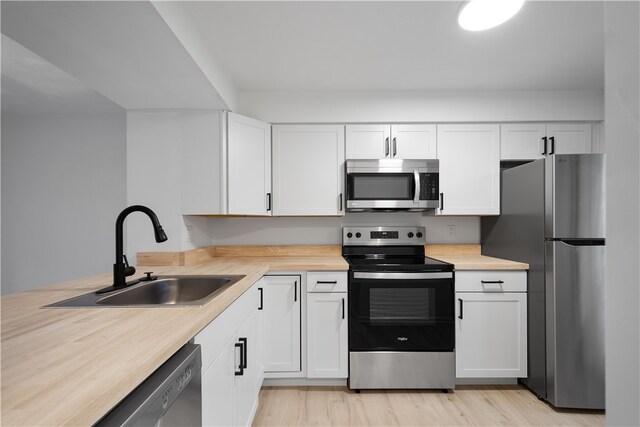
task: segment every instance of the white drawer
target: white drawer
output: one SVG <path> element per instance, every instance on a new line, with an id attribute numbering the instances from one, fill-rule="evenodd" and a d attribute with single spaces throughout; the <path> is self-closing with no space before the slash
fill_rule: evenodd
<path id="1" fill-rule="evenodd" d="M 347 292 L 347 271 L 327 271 L 325 272 L 307 272 L 307 292 Z"/>
<path id="2" fill-rule="evenodd" d="M 455 276 L 455 288 L 456 292 L 526 292 L 527 288 L 527 275 L 526 271 L 485 270 L 487 271 L 474 270 L 476 271 L 456 271 Z"/>

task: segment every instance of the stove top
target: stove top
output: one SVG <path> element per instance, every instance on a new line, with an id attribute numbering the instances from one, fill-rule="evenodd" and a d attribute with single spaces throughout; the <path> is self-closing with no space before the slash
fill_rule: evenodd
<path id="1" fill-rule="evenodd" d="M 425 256 L 424 252 L 425 238 L 425 228 L 404 226 L 392 227 L 387 226 L 381 227 L 343 227 L 343 245 L 342 252 L 343 256 L 350 266 L 350 270 L 357 271 L 453 271 L 454 265 Z"/>

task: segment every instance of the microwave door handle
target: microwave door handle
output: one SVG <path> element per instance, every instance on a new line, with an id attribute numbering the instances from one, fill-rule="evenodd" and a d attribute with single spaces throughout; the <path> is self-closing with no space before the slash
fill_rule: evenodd
<path id="1" fill-rule="evenodd" d="M 414 198 L 413 202 L 417 205 L 419 203 L 420 189 L 420 175 L 418 170 L 413 170 L 414 175 L 415 185 Z"/>

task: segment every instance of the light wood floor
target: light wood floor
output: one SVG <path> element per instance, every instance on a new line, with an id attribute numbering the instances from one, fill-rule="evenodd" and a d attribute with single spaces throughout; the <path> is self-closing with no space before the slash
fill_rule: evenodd
<path id="1" fill-rule="evenodd" d="M 604 425 L 604 413 L 600 411 L 557 410 L 539 400 L 524 387 L 515 385 L 495 386 L 458 386 L 453 394 L 436 391 L 362 391 L 359 395 L 345 387 L 263 387 L 260 393 L 260 403 L 254 421 L 254 426 L 410 426 L 427 425 L 460 426 L 474 425 L 483 426 L 581 426 Z"/>

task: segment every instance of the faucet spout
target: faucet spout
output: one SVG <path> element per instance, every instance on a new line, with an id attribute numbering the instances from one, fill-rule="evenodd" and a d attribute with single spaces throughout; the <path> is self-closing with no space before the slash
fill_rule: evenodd
<path id="1" fill-rule="evenodd" d="M 148 207 L 140 205 L 133 205 L 124 209 L 118 216 L 116 220 L 116 249 L 115 262 L 113 268 L 113 287 L 115 288 L 127 286 L 126 277 L 132 275 L 136 272 L 134 267 L 129 266 L 124 255 L 123 228 L 124 222 L 129 214 L 135 212 L 141 212 L 146 214 L 150 219 L 152 223 L 156 242 L 161 243 L 168 239 L 165 232 L 160 224 L 156 214 Z"/>

